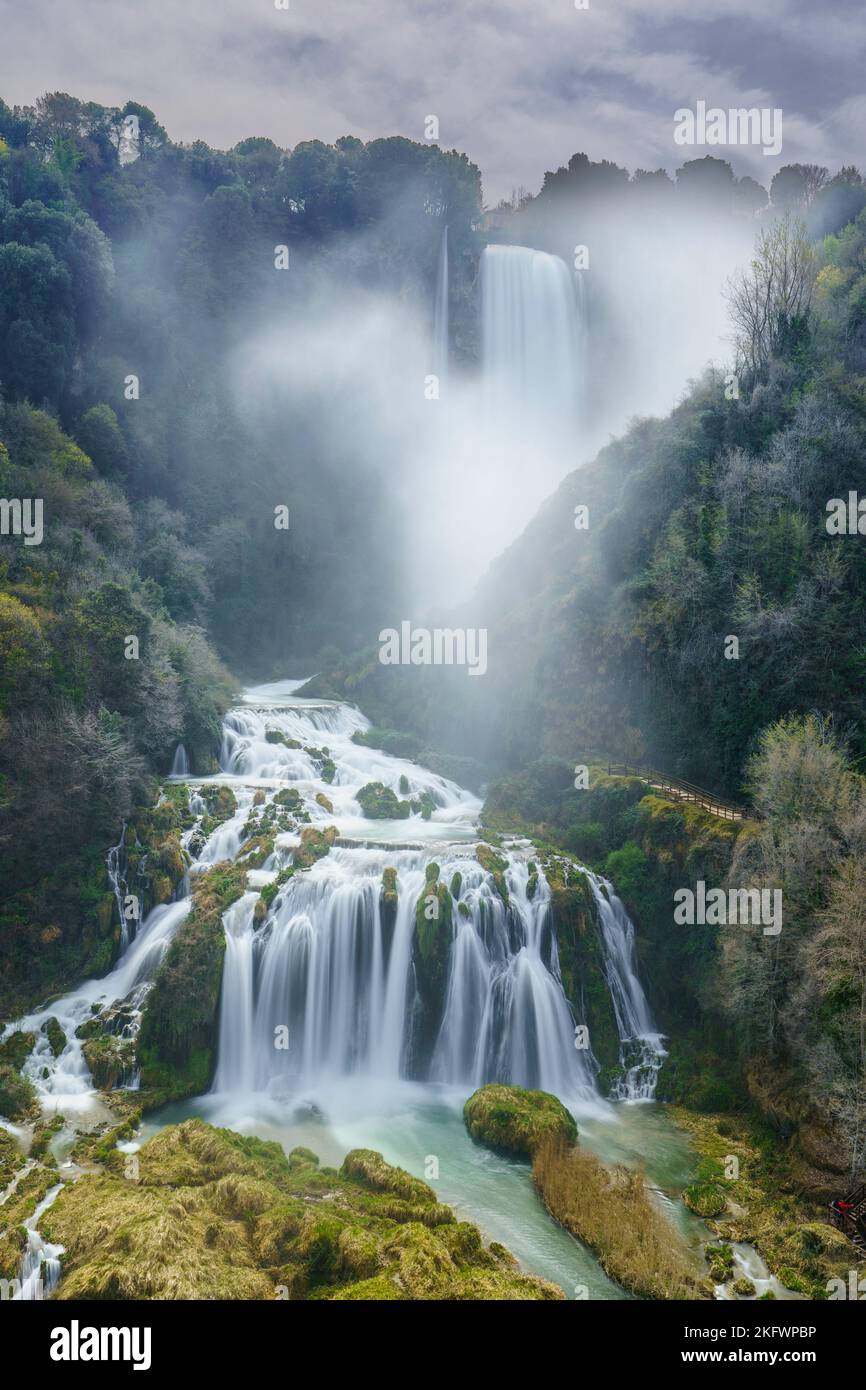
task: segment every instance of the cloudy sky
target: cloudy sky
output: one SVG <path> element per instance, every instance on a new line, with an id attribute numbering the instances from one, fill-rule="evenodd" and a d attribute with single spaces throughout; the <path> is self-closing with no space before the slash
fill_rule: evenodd
<path id="1" fill-rule="evenodd" d="M 0 95 L 10 104 L 30 104 L 44 91 L 61 90 L 111 106 L 132 98 L 152 107 L 173 139 L 228 147 L 247 135 L 268 135 L 283 146 L 350 133 L 365 139 L 395 133 L 422 140 L 426 116 L 438 116 L 442 146 L 464 150 L 482 169 L 486 199 L 492 203 L 519 186 L 535 192 L 546 170 L 564 163 L 578 149 L 634 167 L 675 169 L 685 154 L 673 141 L 673 113 L 702 99 L 712 106 L 781 107 L 785 117 L 782 155 L 771 159 L 752 147 L 729 152 L 737 170 L 768 182 L 780 164 L 803 160 L 829 164 L 866 163 L 866 95 L 862 78 L 866 53 L 866 4 L 861 0 L 589 0 L 589 10 L 576 10 L 574 0 L 288 0 L 288 11 L 271 0 L 0 0 Z"/>

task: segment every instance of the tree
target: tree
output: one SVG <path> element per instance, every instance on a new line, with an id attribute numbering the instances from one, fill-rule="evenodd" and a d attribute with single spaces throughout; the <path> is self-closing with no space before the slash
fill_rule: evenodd
<path id="1" fill-rule="evenodd" d="M 827 909 L 819 916 L 819 928 L 804 950 L 804 960 L 819 998 L 822 1016 L 833 1021 L 835 1049 L 840 1055 L 842 1076 L 834 1076 L 834 1090 L 843 1110 L 852 1145 L 851 1160 L 852 1174 L 862 1165 L 866 1156 L 866 885 L 866 856 L 861 855 L 843 860 L 833 879 Z"/>
<path id="2" fill-rule="evenodd" d="M 771 182 L 770 193 L 771 201 L 774 207 L 789 210 L 809 208 L 816 197 L 828 180 L 828 168 L 812 164 L 795 164 L 782 167 L 776 174 Z"/>
<path id="3" fill-rule="evenodd" d="M 817 260 L 803 221 L 787 214 L 762 231 L 757 238 L 755 255 L 747 271 L 741 271 L 728 282 L 728 304 L 733 326 L 737 365 L 753 383 L 763 375 L 773 357 L 781 355 L 807 328 L 817 270 Z"/>

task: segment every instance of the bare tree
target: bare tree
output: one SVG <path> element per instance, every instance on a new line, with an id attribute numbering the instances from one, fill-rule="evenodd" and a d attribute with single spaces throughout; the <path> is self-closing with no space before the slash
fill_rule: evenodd
<path id="1" fill-rule="evenodd" d="M 763 374 L 772 357 L 779 352 L 789 338 L 792 327 L 808 319 L 817 271 L 817 261 L 803 221 L 788 213 L 761 231 L 756 241 L 755 254 L 748 270 L 741 271 L 728 282 L 728 304 L 733 326 L 738 369 L 754 382 Z"/>

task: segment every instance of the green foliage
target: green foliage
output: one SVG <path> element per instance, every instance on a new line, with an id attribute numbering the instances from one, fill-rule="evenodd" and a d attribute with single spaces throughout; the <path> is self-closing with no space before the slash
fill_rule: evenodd
<path id="1" fill-rule="evenodd" d="M 357 798 L 365 817 L 371 819 L 407 819 L 412 812 L 408 801 L 401 801 L 392 790 L 381 783 L 368 783 L 358 791 Z"/>
<path id="2" fill-rule="evenodd" d="M 531 1158 L 543 1138 L 551 1137 L 573 1145 L 577 1140 L 577 1126 L 571 1114 L 556 1097 L 545 1092 L 527 1090 L 514 1086 L 490 1084 L 475 1091 L 464 1105 L 464 1121 L 472 1138 L 498 1150 Z"/>

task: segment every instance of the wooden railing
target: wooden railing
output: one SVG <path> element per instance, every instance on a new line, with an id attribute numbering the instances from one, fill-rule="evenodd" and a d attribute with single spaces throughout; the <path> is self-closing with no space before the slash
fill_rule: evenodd
<path id="1" fill-rule="evenodd" d="M 830 1204 L 831 1221 L 839 1230 L 849 1237 L 862 1254 L 866 1256 L 866 1183 L 863 1183 L 844 1199 L 846 1210 L 841 1212 L 835 1203 Z"/>
<path id="2" fill-rule="evenodd" d="M 620 764 L 608 763 L 608 774 L 616 776 L 634 776 L 656 789 L 663 791 L 675 798 L 699 805 L 713 814 L 726 819 L 739 820 L 756 816 L 755 812 L 682 779 L 672 777 L 644 765 L 624 763 Z"/>

